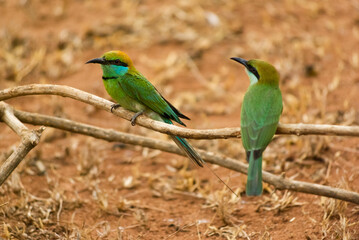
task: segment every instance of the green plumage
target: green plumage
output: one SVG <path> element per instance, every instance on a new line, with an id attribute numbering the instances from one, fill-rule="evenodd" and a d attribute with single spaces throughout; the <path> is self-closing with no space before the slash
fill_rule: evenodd
<path id="1" fill-rule="evenodd" d="M 241 130 L 244 148 L 249 151 L 259 149 L 264 150 L 271 140 L 276 131 L 279 119 L 282 109 L 282 98 L 281 93 L 278 87 L 271 86 L 257 83 L 258 84 L 251 85 L 246 93 L 242 104 L 241 115 Z"/>
<path id="2" fill-rule="evenodd" d="M 256 196 L 262 194 L 262 153 L 270 142 L 276 131 L 281 113 L 282 113 L 282 96 L 279 87 L 279 74 L 273 66 L 261 60 L 252 60 L 248 61 L 238 58 L 231 58 L 234 60 L 241 63 L 245 66 L 250 79 L 251 83 L 244 97 L 241 112 L 241 130 L 242 144 L 246 151 L 247 159 L 249 164 L 246 188 L 246 194 L 249 196 Z"/>
<path id="3" fill-rule="evenodd" d="M 246 191 L 247 195 L 260 195 L 262 192 L 262 153 L 270 142 L 276 131 L 279 119 L 282 109 L 282 100 L 281 93 L 278 87 L 257 83 L 250 86 L 244 98 L 241 113 L 241 132 L 243 145 L 247 153 L 249 165 L 247 184 Z M 254 154 L 256 150 L 259 154 Z"/>
<path id="4" fill-rule="evenodd" d="M 248 160 L 249 164 L 247 181 L 246 188 L 246 195 L 249 196 L 256 196 L 261 195 L 262 191 L 262 156 L 256 159 L 254 159 L 254 155 L 253 157 L 254 152 L 249 152 L 250 156 Z"/>
<path id="5" fill-rule="evenodd" d="M 180 119 L 180 118 L 190 119 L 182 114 L 165 99 L 164 99 L 156 89 L 142 74 L 129 72 L 120 78 L 116 79 L 119 85 L 118 90 L 122 90 L 125 94 L 130 97 L 132 106 L 135 101 L 135 105 L 141 104 L 144 106 L 144 110 L 151 110 L 156 113 L 160 115 L 163 119 L 170 119 L 175 121 L 180 124 L 186 126 Z M 132 111 L 136 111 L 141 110 L 130 107 Z M 120 100 L 119 98 L 114 100 Z"/>
<path id="6" fill-rule="evenodd" d="M 103 82 L 106 90 L 111 97 L 122 107 L 126 109 L 137 113 L 142 112 L 152 119 L 170 124 L 174 121 L 184 126 L 186 125 L 179 118 L 190 119 L 180 112 L 162 96 L 152 84 L 139 72 L 135 68 L 130 58 L 124 53 L 120 51 L 112 51 L 107 53 L 106 53 L 100 58 L 91 60 L 87 63 L 100 63 L 103 71 Z M 175 136 L 170 136 L 173 140 L 186 154 L 190 159 L 194 161 L 197 165 L 202 167 L 204 162 L 199 155 L 185 139 Z"/>

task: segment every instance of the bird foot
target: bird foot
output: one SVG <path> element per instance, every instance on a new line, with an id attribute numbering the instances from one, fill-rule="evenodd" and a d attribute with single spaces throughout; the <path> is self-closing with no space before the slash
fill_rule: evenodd
<path id="1" fill-rule="evenodd" d="M 140 111 L 136 113 L 135 114 L 131 119 L 131 125 L 134 126 L 135 126 L 136 123 L 135 122 L 137 117 L 143 114 L 144 111 Z"/>
<path id="2" fill-rule="evenodd" d="M 111 113 L 113 113 L 113 109 L 114 110 L 120 107 L 120 104 L 115 104 L 111 105 Z"/>

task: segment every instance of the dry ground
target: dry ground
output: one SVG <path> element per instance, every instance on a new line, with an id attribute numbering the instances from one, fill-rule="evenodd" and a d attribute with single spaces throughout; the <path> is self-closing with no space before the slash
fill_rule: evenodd
<path id="1" fill-rule="evenodd" d="M 112 1 L 78 0 L 74 1 L 14 0 L 1 0 L 0 5 L 0 89 L 31 83 L 64 84 L 107 98 L 101 79 L 101 72 L 99 66 L 83 64 L 88 60 L 99 56 L 107 50 L 121 49 L 130 55 L 138 69 L 177 107 L 193 120 L 186 122 L 188 127 L 202 129 L 239 126 L 241 101 L 249 82 L 242 67 L 228 59 L 235 56 L 264 59 L 274 64 L 281 73 L 281 87 L 284 102 L 283 123 L 319 123 L 349 125 L 359 125 L 359 5 L 357 0 L 337 1 L 282 0 L 278 1 L 216 0 L 176 0 L 176 5 L 157 0 Z M 0 189 L 0 236 L 5 239 L 287 239 L 359 239 L 359 207 L 352 204 L 300 193 L 277 191 L 266 184 L 264 196 L 249 198 L 242 194 L 237 199 L 206 169 L 199 169 L 189 164 L 186 158 L 140 147 L 112 143 L 48 128 L 44 133 L 40 143 L 27 157 Z M 284 172 L 291 178 L 359 191 L 359 139 L 346 137 L 288 136 L 276 136 L 264 155 L 264 169 L 276 174 Z M 6 102 L 18 109 L 58 116 L 107 128 L 163 139 L 168 139 L 163 135 L 137 126 L 132 128 L 127 121 L 76 101 L 55 96 L 20 97 Z M 239 139 L 190 141 L 197 147 L 245 161 L 245 155 Z M 0 160 L 6 159 L 20 139 L 4 124 L 0 123 Z M 223 168 L 211 166 L 235 191 L 243 193 L 246 176 Z"/>

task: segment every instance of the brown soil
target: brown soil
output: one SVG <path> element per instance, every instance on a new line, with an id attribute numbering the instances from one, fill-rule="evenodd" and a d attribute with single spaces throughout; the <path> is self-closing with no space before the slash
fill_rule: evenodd
<path id="1" fill-rule="evenodd" d="M 52 1 L 31 0 L 25 1 L 0 1 L 0 89 L 32 83 L 47 83 L 71 86 L 109 99 L 101 82 L 101 69 L 96 65 L 83 65 L 88 60 L 99 56 L 109 50 L 120 49 L 128 53 L 137 67 L 161 92 L 170 101 L 193 120 L 185 122 L 189 128 L 203 129 L 239 126 L 241 102 L 249 82 L 242 66 L 228 59 L 235 56 L 264 59 L 274 64 L 280 70 L 284 107 L 281 123 L 315 123 L 349 125 L 359 125 L 359 6 L 356 0 L 350 1 L 248 1 L 244 0 L 210 1 L 178 1 L 177 6 L 160 0 L 140 1 L 100 1 L 88 0 L 68 1 L 62 0 Z M 44 133 L 39 144 L 26 158 L 0 189 L 0 236 L 5 239 L 303 239 L 359 239 L 359 208 L 353 204 L 306 194 L 274 190 L 273 186 L 265 185 L 265 193 L 260 197 L 245 197 L 244 190 L 246 176 L 220 167 L 210 166 L 229 185 L 240 193 L 240 198 L 235 198 L 215 177 L 209 170 L 196 168 L 186 158 L 141 147 L 113 143 L 48 128 Z M 290 136 L 275 136 L 264 155 L 264 169 L 278 175 L 285 171 L 288 178 L 359 191 L 359 139 L 346 137 Z M 5 101 L 18 109 L 62 117 L 106 128 L 167 140 L 164 135 L 136 126 L 111 114 L 75 101 L 55 96 L 31 96 Z M 190 141 L 196 147 L 226 155 L 244 162 L 245 156 L 240 139 Z M 0 160 L 4 160 L 19 143 L 19 137 L 4 124 L 0 123 Z"/>

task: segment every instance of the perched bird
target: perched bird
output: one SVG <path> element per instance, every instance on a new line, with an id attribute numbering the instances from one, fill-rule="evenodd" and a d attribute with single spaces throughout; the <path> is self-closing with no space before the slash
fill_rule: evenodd
<path id="1" fill-rule="evenodd" d="M 105 88 L 108 93 L 118 104 L 114 104 L 110 110 L 114 109 L 120 106 L 135 113 L 131 120 L 131 124 L 135 126 L 135 121 L 138 116 L 142 114 L 145 114 L 152 119 L 170 124 L 174 121 L 184 126 L 186 125 L 179 119 L 189 119 L 164 98 L 157 90 L 134 66 L 132 61 L 127 54 L 121 51 L 111 51 L 106 53 L 100 58 L 96 58 L 88 61 L 87 63 L 91 63 L 100 64 L 103 71 L 103 75 L 102 77 Z M 173 140 L 186 154 L 189 158 L 195 162 L 198 166 L 203 167 L 204 162 L 197 152 L 193 148 L 185 139 L 176 136 L 170 135 Z"/>
<path id="2" fill-rule="evenodd" d="M 250 85 L 244 97 L 241 110 L 241 134 L 243 147 L 245 148 L 247 160 L 249 164 L 246 191 L 247 196 L 257 196 L 262 194 L 262 155 L 267 146 L 270 142 L 276 131 L 281 113 L 283 108 L 282 103 L 282 96 L 279 87 L 279 74 L 273 66 L 266 62 L 259 60 L 251 60 L 247 61 L 241 58 L 230 58 L 240 63 L 245 66 L 247 74 L 250 80 Z"/>

